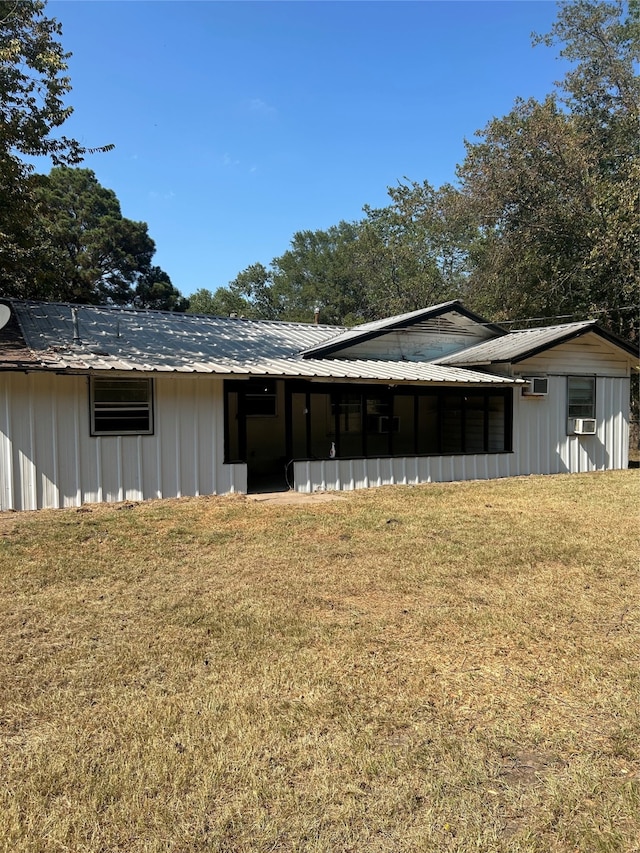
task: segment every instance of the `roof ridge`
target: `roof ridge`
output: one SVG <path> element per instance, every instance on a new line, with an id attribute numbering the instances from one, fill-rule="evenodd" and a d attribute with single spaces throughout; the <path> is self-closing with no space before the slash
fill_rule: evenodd
<path id="1" fill-rule="evenodd" d="M 180 319 L 218 320 L 232 322 L 240 322 L 263 323 L 293 326 L 309 327 L 335 330 L 337 334 L 347 330 L 351 327 L 308 321 L 280 320 L 265 318 L 234 317 L 223 315 L 196 313 L 149 308 L 136 308 L 136 306 L 77 303 L 66 301 L 62 302 L 54 301 L 21 299 L 6 297 L 0 299 L 0 302 L 7 302 L 13 305 L 18 305 L 27 307 L 38 306 L 55 306 L 61 308 L 73 308 L 114 313 L 123 313 L 133 315 L 160 315 Z"/>

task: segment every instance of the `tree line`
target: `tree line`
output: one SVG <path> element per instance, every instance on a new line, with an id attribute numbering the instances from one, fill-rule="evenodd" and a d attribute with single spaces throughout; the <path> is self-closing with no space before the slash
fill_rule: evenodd
<path id="1" fill-rule="evenodd" d="M 225 287 L 197 290 L 187 301 L 152 261 L 155 248 L 145 224 L 123 219 L 115 193 L 100 186 L 91 170 L 77 168 L 86 152 L 75 141 L 51 135 L 69 115 L 62 98 L 70 89 L 58 23 L 46 17 L 40 0 L 18 4 L 0 1 L 0 113 L 5 131 L 0 139 L 0 285 L 3 294 L 35 298 L 121 304 L 282 320 L 311 320 L 317 308 L 323 322 L 350 325 L 456 298 L 494 321 L 597 318 L 627 338 L 638 338 L 640 134 L 640 85 L 635 69 L 640 58 L 639 2 L 580 0 L 562 4 L 549 34 L 534 36 L 534 43 L 557 47 L 570 69 L 543 100 L 519 99 L 507 115 L 491 120 L 466 146 L 465 160 L 458 166 L 456 185 L 432 186 L 426 181 L 404 179 L 388 190 L 389 204 L 380 208 L 364 207 L 361 220 L 294 234 L 287 250 L 267 265 L 255 261 Z M 24 155 L 47 154 L 54 164 L 48 176 L 34 174 L 24 163 Z M 38 101 L 30 87 L 36 77 L 46 97 Z"/>

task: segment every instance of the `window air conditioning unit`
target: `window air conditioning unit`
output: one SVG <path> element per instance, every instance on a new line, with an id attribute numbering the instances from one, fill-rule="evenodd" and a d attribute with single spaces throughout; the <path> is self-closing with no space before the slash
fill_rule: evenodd
<path id="1" fill-rule="evenodd" d="M 596 419 L 588 418 L 575 418 L 573 424 L 573 432 L 577 435 L 596 435 L 597 423 Z"/>
<path id="2" fill-rule="evenodd" d="M 548 393 L 548 377 L 544 376 L 537 376 L 533 377 L 522 377 L 529 385 L 524 386 L 522 392 L 523 396 L 537 396 L 535 397 L 546 396 Z"/>

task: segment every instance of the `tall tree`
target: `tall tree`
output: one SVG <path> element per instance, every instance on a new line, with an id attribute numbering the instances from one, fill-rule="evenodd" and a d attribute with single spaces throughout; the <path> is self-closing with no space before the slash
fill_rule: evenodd
<path id="1" fill-rule="evenodd" d="M 286 252 L 272 261 L 272 300 L 279 316 L 289 320 L 311 321 L 318 308 L 322 322 L 331 323 L 358 322 L 366 313 L 366 288 L 357 254 L 360 235 L 360 229 L 357 223 L 342 221 L 326 230 L 308 230 L 295 233 Z"/>
<path id="2" fill-rule="evenodd" d="M 141 306 L 184 309 L 180 295 L 173 287 L 167 274 L 159 268 L 150 265 L 156 247 L 148 233 L 146 224 L 123 218 L 118 199 L 113 191 L 101 186 L 91 170 L 60 166 L 52 169 L 49 175 L 34 176 L 34 194 L 37 225 L 40 233 L 40 250 L 32 269 L 32 292 L 35 297 L 89 303 L 137 304 Z"/>
<path id="3" fill-rule="evenodd" d="M 189 312 L 196 314 L 209 314 L 219 316 L 235 315 L 255 319 L 276 319 L 277 315 L 271 291 L 271 274 L 262 264 L 256 263 L 245 269 L 226 287 L 219 287 L 213 292 L 205 288 L 197 290 L 189 299 Z"/>
<path id="4" fill-rule="evenodd" d="M 454 204 L 457 195 L 449 184 L 437 190 L 426 181 L 421 183 L 404 181 L 387 190 L 392 203 L 381 209 L 365 208 L 366 218 L 363 223 L 358 249 L 362 264 L 368 271 L 367 289 L 370 315 L 380 316 L 414 310 L 427 305 L 462 296 L 466 281 L 466 255 L 463 249 L 467 241 L 466 230 Z"/>
<path id="5" fill-rule="evenodd" d="M 478 135 L 481 141 L 467 145 L 467 156 L 459 171 L 462 195 L 475 218 L 479 232 L 471 284 L 475 304 L 495 316 L 547 316 L 565 314 L 583 317 L 597 312 L 613 329 L 630 336 L 635 335 L 633 307 L 640 282 L 636 251 L 640 241 L 637 188 L 640 177 L 638 155 L 640 88 L 634 65 L 639 59 L 638 13 L 626 14 L 622 4 L 581 1 L 562 5 L 550 35 L 536 38 L 536 42 L 562 45 L 561 55 L 574 63 L 556 91 L 541 102 L 519 100 L 508 116 L 493 120 Z"/>
<path id="6" fill-rule="evenodd" d="M 230 297 L 228 303 L 229 313 L 236 313 L 250 318 L 273 319 L 279 319 L 281 312 L 275 298 L 272 286 L 272 273 L 260 263 L 255 263 L 243 270 L 229 285 L 228 293 Z"/>
<path id="7" fill-rule="evenodd" d="M 243 310 L 237 311 L 237 306 L 229 304 L 231 296 L 227 288 L 220 287 L 214 292 L 206 288 L 200 288 L 190 295 L 189 302 L 188 313 L 195 314 L 205 314 L 217 316 L 228 316 L 233 313 L 244 314 Z"/>
<path id="8" fill-rule="evenodd" d="M 63 102 L 72 85 L 66 73 L 69 54 L 65 53 L 59 40 L 61 28 L 57 21 L 44 15 L 45 3 L 40 0 L 22 0 L 18 2 L 0 0 L 0 291 L 7 295 L 28 295 L 30 275 L 29 270 L 39 240 L 33 231 L 32 200 L 30 178 L 32 168 L 23 158 L 35 156 L 47 156 L 56 164 L 77 164 L 88 151 L 76 141 L 57 133 L 73 110 Z M 108 150 L 114 146 L 105 146 L 97 150 Z"/>
<path id="9" fill-rule="evenodd" d="M 368 272 L 363 270 L 358 253 L 360 230 L 359 223 L 340 222 L 326 230 L 296 232 L 292 237 L 289 249 L 271 261 L 269 268 L 260 263 L 252 264 L 240 273 L 227 287 L 219 288 L 213 293 L 207 290 L 199 290 L 190 298 L 190 311 L 225 315 L 233 313 L 252 318 L 285 320 L 312 321 L 316 310 L 319 309 L 322 323 L 353 323 L 367 318 L 367 295 L 366 284 Z"/>

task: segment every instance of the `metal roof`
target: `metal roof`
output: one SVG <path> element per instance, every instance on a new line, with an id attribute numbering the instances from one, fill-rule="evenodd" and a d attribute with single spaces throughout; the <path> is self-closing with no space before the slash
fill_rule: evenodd
<path id="1" fill-rule="evenodd" d="M 515 330 L 504 336 L 481 343 L 464 350 L 436 359 L 435 363 L 442 365 L 474 366 L 521 361 L 549 348 L 589 332 L 593 332 L 629 353 L 633 355 L 634 350 L 632 345 L 598 326 L 593 319 L 579 322 L 522 330 Z"/>
<path id="2" fill-rule="evenodd" d="M 440 366 L 429 362 L 411 362 L 375 360 L 329 360 L 302 358 L 301 351 L 342 334 L 343 328 L 323 325 L 253 320 L 95 306 L 11 301 L 12 317 L 17 318 L 30 359 L 29 368 L 74 372 L 113 371 L 175 372 L 385 381 L 390 382 L 425 382 L 505 385 L 512 383 L 510 379 L 461 368 Z M 5 367 L 17 366 L 6 361 Z M 0 367 L 3 360 L 0 347 Z"/>

